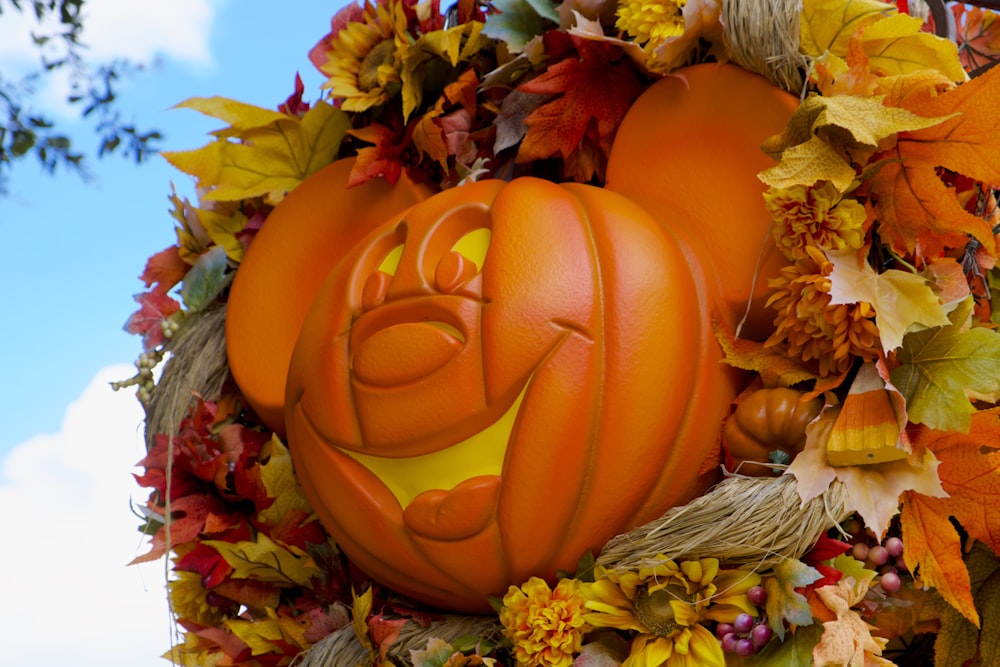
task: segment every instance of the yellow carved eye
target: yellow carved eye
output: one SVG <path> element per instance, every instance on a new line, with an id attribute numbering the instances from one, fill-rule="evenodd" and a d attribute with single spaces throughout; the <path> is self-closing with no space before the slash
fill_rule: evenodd
<path id="1" fill-rule="evenodd" d="M 404 248 L 404 244 L 400 243 L 395 246 L 387 253 L 376 269 L 391 276 L 394 276 L 401 260 Z"/>
<path id="2" fill-rule="evenodd" d="M 465 234 L 456 241 L 450 250 L 461 255 L 466 259 L 475 264 L 477 272 L 481 271 L 491 239 L 491 230 L 487 228 L 477 228 Z"/>

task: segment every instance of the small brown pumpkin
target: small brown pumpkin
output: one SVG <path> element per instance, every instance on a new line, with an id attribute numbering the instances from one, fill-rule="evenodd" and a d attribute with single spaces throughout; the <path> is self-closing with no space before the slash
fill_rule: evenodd
<path id="1" fill-rule="evenodd" d="M 815 398 L 803 401 L 804 393 L 790 388 L 778 387 L 757 390 L 744 398 L 726 423 L 723 433 L 724 442 L 733 460 L 733 470 L 741 474 L 751 476 L 770 476 L 776 473 L 771 464 L 789 462 L 806 444 L 806 426 L 818 416 L 823 406 L 822 400 Z"/>

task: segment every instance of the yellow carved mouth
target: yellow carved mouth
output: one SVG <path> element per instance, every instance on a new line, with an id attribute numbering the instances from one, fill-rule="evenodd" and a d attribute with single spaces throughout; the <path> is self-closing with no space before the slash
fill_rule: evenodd
<path id="1" fill-rule="evenodd" d="M 378 477 L 396 498 L 404 510 L 420 493 L 431 490 L 451 490 L 464 481 L 477 476 L 500 476 L 510 435 L 525 392 L 523 389 L 510 407 L 499 419 L 478 433 L 465 440 L 438 452 L 405 458 L 389 458 L 344 450 L 340 450 L 362 465 Z"/>

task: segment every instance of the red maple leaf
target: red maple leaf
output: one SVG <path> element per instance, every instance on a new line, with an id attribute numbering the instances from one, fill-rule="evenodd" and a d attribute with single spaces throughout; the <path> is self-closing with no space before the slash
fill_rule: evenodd
<path id="1" fill-rule="evenodd" d="M 573 37 L 576 58 L 571 55 L 549 67 L 545 73 L 519 86 L 516 90 L 527 93 L 558 96 L 534 110 L 524 120 L 528 129 L 518 151 L 516 161 L 522 163 L 560 156 L 568 167 L 566 175 L 578 181 L 587 181 L 596 176 L 603 180 L 604 170 L 616 129 L 633 102 L 644 89 L 633 68 L 614 46 Z"/>
<path id="2" fill-rule="evenodd" d="M 180 303 L 162 292 L 155 290 L 133 296 L 140 305 L 140 309 L 131 315 L 124 326 L 125 331 L 131 334 L 142 336 L 144 351 L 149 351 L 162 343 L 165 339 L 161 323 L 171 315 L 180 310 Z"/>

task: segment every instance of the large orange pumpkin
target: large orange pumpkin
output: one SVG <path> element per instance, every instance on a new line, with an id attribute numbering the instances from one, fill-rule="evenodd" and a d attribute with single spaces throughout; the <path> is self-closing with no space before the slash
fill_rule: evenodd
<path id="1" fill-rule="evenodd" d="M 638 100 L 621 127 L 609 161 L 609 189 L 553 183 L 531 178 L 466 185 L 431 197 L 407 210 L 397 202 L 377 226 L 364 196 L 344 204 L 341 181 L 316 189 L 309 180 L 291 195 L 303 194 L 295 213 L 276 218 L 293 198 L 279 206 L 252 247 L 262 260 L 241 266 L 230 300 L 244 298 L 254 314 L 227 326 L 231 366 L 250 403 L 261 413 L 274 413 L 276 391 L 284 391 L 285 416 L 267 422 L 286 429 L 297 475 L 323 522 L 353 561 L 383 583 L 430 604 L 459 611 L 488 611 L 487 598 L 534 575 L 552 577 L 557 569 L 572 569 L 584 551 L 599 549 L 607 539 L 698 495 L 716 478 L 697 474 L 706 456 L 716 452 L 721 420 L 741 386 L 741 377 L 723 365 L 709 320 L 717 312 L 732 328 L 753 291 L 744 272 L 750 239 L 757 245 L 768 233 L 755 173 L 769 165 L 759 142 L 784 127 L 795 101 L 754 75 L 732 67 L 753 84 L 734 88 L 730 68 L 712 65 L 681 72 L 687 85 L 659 82 Z M 275 219 L 323 228 L 331 215 L 312 221 L 308 202 L 331 188 L 329 208 L 361 216 L 367 236 L 352 228 L 350 241 L 337 240 L 337 232 L 309 230 L 306 239 L 326 234 L 324 244 L 288 237 L 267 247 L 263 234 Z M 732 110 L 736 93 L 741 114 L 760 115 L 759 121 L 730 132 L 731 117 L 700 112 L 710 103 Z M 658 134 L 708 137 L 708 144 L 679 142 L 663 157 Z M 256 370 L 272 346 L 264 322 L 276 324 L 277 357 Z M 316 268 L 298 282 L 293 277 L 307 255 Z M 717 201 L 719 197 L 740 203 L 735 211 Z M 330 272 L 321 289 L 315 277 Z"/>
<path id="2" fill-rule="evenodd" d="M 599 549 L 609 538 L 703 492 L 708 481 L 697 473 L 715 446 L 720 424 L 703 422 L 702 411 L 721 412 L 738 390 L 736 377 L 720 365 L 707 307 L 695 285 L 698 271 L 666 227 L 628 199 L 599 188 L 520 177 L 509 184 L 489 180 L 440 193 L 380 226 L 343 258 L 320 290 L 299 336 L 289 372 L 286 423 L 297 474 L 320 516 L 349 557 L 382 583 L 436 605 L 467 611 L 487 611 L 487 598 L 533 575 L 553 576 L 557 568 L 572 569 L 585 551 Z M 474 234 L 489 235 L 488 248 L 466 258 L 460 241 Z"/>

